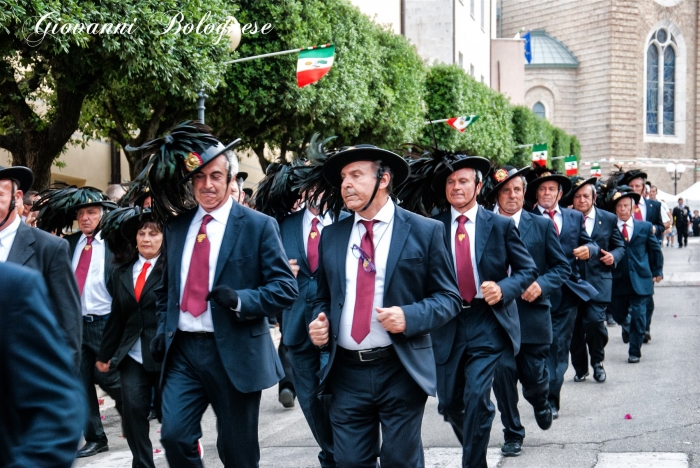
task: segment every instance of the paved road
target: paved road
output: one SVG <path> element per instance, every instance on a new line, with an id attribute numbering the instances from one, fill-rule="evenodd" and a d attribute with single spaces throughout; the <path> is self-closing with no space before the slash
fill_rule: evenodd
<path id="1" fill-rule="evenodd" d="M 627 364 L 627 347 L 621 342 L 619 326 L 608 328 L 610 335 L 605 364 L 608 381 L 601 385 L 590 379 L 581 383 L 573 383 L 573 372 L 569 369 L 563 389 L 561 415 L 548 432 L 537 429 L 531 407 L 521 400 L 520 409 L 527 432 L 522 455 L 517 458 L 501 458 L 499 448 L 503 438 L 498 414 L 491 435 L 490 468 L 568 468 L 700 468 L 700 239 L 692 239 L 688 250 L 664 248 L 666 280 L 656 289 L 656 310 L 652 327 L 652 341 L 642 348 L 642 362 L 636 365 Z M 263 392 L 260 421 L 261 467 L 317 467 L 316 457 L 317 449 L 299 408 L 285 409 L 278 403 L 276 388 Z M 451 431 L 438 415 L 436 399 L 429 399 L 424 417 L 423 434 L 427 466 L 436 467 L 460 467 L 460 450 Z M 129 468 L 131 459 L 125 439 L 120 437 L 118 416 L 113 408 L 104 411 L 111 452 L 77 462 L 77 467 Z M 203 421 L 205 460 L 207 467 L 222 467 L 216 454 L 214 414 L 209 410 Z M 159 443 L 159 425 L 152 422 L 151 438 L 159 451 L 155 456 L 159 467 L 167 465 Z"/>

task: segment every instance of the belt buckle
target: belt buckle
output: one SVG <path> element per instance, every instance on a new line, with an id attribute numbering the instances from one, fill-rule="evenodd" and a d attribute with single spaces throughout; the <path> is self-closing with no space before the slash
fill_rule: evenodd
<path id="1" fill-rule="evenodd" d="M 368 352 L 366 353 L 372 352 L 371 350 L 367 350 L 365 351 L 358 351 L 358 355 L 360 359 L 361 362 L 370 362 L 376 360 L 377 358 L 366 359 L 363 357 L 363 353 Z"/>
<path id="2" fill-rule="evenodd" d="M 87 322 L 93 322 L 94 320 L 94 316 L 88 315 L 86 315 L 82 318 Z"/>

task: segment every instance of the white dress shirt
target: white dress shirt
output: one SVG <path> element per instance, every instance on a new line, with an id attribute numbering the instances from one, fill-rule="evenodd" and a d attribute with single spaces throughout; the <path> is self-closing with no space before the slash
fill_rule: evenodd
<path id="1" fill-rule="evenodd" d="M 536 205 L 538 209 L 543 216 L 550 216 L 543 213 L 546 211 L 555 211 L 554 220 L 555 225 L 556 224 L 558 233 L 561 233 L 562 229 L 563 222 L 562 213 L 558 203 L 553 210 L 547 210 L 540 205 L 538 203 L 537 205 Z"/>
<path id="2" fill-rule="evenodd" d="M 622 233 L 622 229 L 625 224 L 627 225 L 628 241 L 632 239 L 634 229 L 633 218 L 634 217 L 630 217 L 626 222 L 624 222 L 618 218 L 618 227 L 621 233 Z"/>
<path id="3" fill-rule="evenodd" d="M 328 213 L 324 216 L 319 215 L 315 215 L 306 208 L 304 212 L 302 227 L 303 231 L 303 236 L 305 253 L 306 253 L 308 257 L 308 240 L 312 227 L 312 222 L 314 218 L 320 219 L 317 225 L 317 229 L 320 235 L 324 227 L 332 224 L 332 219 Z"/>
<path id="4" fill-rule="evenodd" d="M 135 262 L 132 270 L 134 287 L 135 289 L 137 280 L 143 268 L 143 266 L 147 261 L 151 265 L 146 272 L 146 276 L 145 279 L 147 280 L 154 268 L 159 257 L 159 255 L 151 259 L 147 260 L 139 254 L 139 259 Z M 141 341 L 140 335 L 137 340 L 127 354 L 138 363 L 143 364 Z"/>
<path id="5" fill-rule="evenodd" d="M 22 222 L 19 216 L 17 216 L 14 221 L 10 223 L 7 227 L 0 232 L 0 262 L 6 262 L 8 257 L 16 235 L 18 229 L 21 222 Z"/>
<path id="6" fill-rule="evenodd" d="M 647 209 L 644 197 L 640 197 L 640 202 L 639 200 L 638 206 L 640 209 L 642 217 L 642 220 L 647 220 Z"/>
<path id="7" fill-rule="evenodd" d="M 591 236 L 591 234 L 594 228 L 595 225 L 596 209 L 594 205 L 591 210 L 588 214 L 584 214 L 585 220 L 585 229 L 588 235 Z"/>
<path id="8" fill-rule="evenodd" d="M 476 287 L 476 294 L 475 298 L 483 298 L 483 295 L 481 291 L 481 285 L 476 262 L 475 239 L 475 222 L 478 211 L 478 205 L 476 204 L 471 209 L 464 213 L 462 213 L 469 219 L 465 224 L 465 228 L 467 232 L 470 244 L 471 261 L 474 274 L 474 279 Z M 463 214 L 458 211 L 453 207 L 451 207 L 451 231 L 450 240 L 454 266 L 456 271 L 458 271 L 456 262 L 455 239 L 456 231 L 459 225 L 457 218 Z"/>
<path id="9" fill-rule="evenodd" d="M 660 202 L 661 206 L 661 213 L 662 221 L 664 224 L 670 221 L 671 219 L 668 213 L 669 209 L 666 203 L 662 200 L 656 200 Z"/>
<path id="10" fill-rule="evenodd" d="M 201 225 L 203 217 L 208 214 L 214 217 L 207 225 L 206 230 L 210 245 L 209 266 L 209 290 L 212 290 L 218 257 L 230 212 L 233 205 L 233 199 L 229 197 L 224 205 L 213 211 L 208 213 L 200 206 L 192 220 L 185 241 L 182 256 L 180 286 L 180 305 L 182 301 L 182 296 L 185 289 L 188 274 L 195 241 Z M 207 310 L 196 318 L 188 312 L 180 312 L 178 329 L 188 332 L 214 332 L 214 328 L 211 310 L 211 304 L 207 302 Z M 239 298 L 238 305 L 235 311 L 240 311 L 241 302 Z"/>
<path id="11" fill-rule="evenodd" d="M 354 217 L 354 224 L 351 234 L 346 254 L 346 292 L 341 317 L 339 330 L 338 343 L 341 347 L 352 350 L 361 350 L 387 346 L 392 344 L 389 334 L 376 319 L 377 313 L 375 309 L 384 307 L 384 285 L 386 274 L 386 269 L 394 223 L 395 205 L 390 198 L 373 219 L 379 222 L 373 226 L 374 256 L 372 260 L 376 270 L 373 306 L 369 333 L 359 345 L 351 336 L 356 298 L 356 286 L 359 263 L 352 249 L 353 244 L 359 246 L 366 231 L 365 226 L 358 221 L 367 220 L 356 213 Z M 387 304 L 393 306 L 398 304 Z"/>
<path id="12" fill-rule="evenodd" d="M 112 298 L 107 289 L 105 281 L 105 242 L 101 237 L 101 233 L 98 233 L 94 238 L 91 244 L 92 254 L 89 268 L 81 297 L 81 303 L 82 315 L 105 315 L 111 313 Z M 87 244 L 87 238 L 83 233 L 78 242 L 72 258 L 72 268 L 74 275 L 77 268 L 81 254 Z"/>

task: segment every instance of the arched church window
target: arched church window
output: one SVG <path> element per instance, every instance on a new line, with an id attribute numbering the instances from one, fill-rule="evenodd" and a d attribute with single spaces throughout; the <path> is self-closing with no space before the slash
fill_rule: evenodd
<path id="1" fill-rule="evenodd" d="M 647 48 L 646 91 L 646 133 L 650 135 L 675 135 L 675 105 L 676 91 L 675 87 L 676 77 L 676 38 L 666 29 L 660 27 L 651 37 Z"/>
<path id="2" fill-rule="evenodd" d="M 534 113 L 543 118 L 546 118 L 546 113 L 544 105 L 540 102 L 538 101 L 533 105 L 532 110 Z"/>

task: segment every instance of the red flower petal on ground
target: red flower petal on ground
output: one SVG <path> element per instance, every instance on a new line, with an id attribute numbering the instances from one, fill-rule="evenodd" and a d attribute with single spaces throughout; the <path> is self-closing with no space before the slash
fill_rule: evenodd
<path id="1" fill-rule="evenodd" d="M 104 399 L 101 398 L 99 399 L 98 400 L 99 405 L 103 405 L 104 403 Z"/>
<path id="2" fill-rule="evenodd" d="M 625 415 L 624 419 L 629 420 L 633 419 L 632 418 L 632 415 L 628 413 L 628 414 Z"/>

